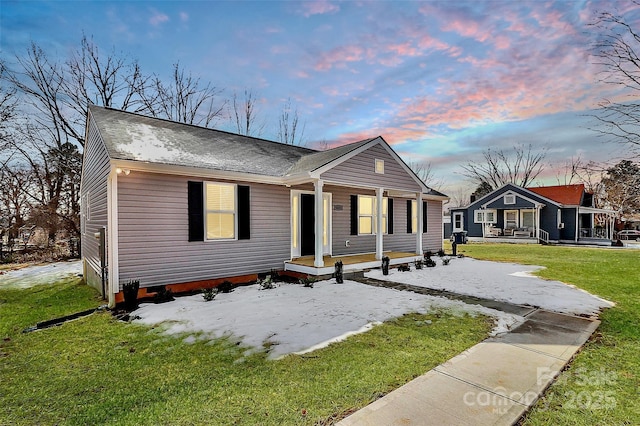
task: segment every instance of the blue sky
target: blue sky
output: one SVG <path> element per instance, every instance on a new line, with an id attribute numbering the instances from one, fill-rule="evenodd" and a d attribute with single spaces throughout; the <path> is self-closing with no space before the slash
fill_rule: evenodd
<path id="1" fill-rule="evenodd" d="M 629 22 L 640 23 L 640 10 L 625 2 L 609 1 L 342 1 L 223 1 L 93 1 L 1 1 L 0 6 L 0 45 L 2 57 L 12 62 L 33 39 L 50 54 L 65 57 L 77 47 L 84 31 L 104 51 L 113 50 L 138 60 L 144 72 L 167 76 L 178 61 L 186 70 L 224 90 L 227 97 L 250 88 L 259 97 L 259 116 L 266 125 L 261 137 L 276 140 L 278 115 L 286 98 L 291 98 L 305 124 L 305 138 L 311 147 L 320 142 L 330 146 L 381 135 L 408 161 L 429 161 L 448 184 L 445 189 L 461 184 L 460 165 L 477 157 L 486 148 L 508 148 L 519 142 L 549 149 L 548 160 L 557 164 L 575 156 L 598 161 L 625 156 L 622 146 L 606 144 L 587 128 L 594 123 L 588 116 L 602 98 L 621 99 L 626 94 L 596 83 L 598 71 L 587 53 L 595 36 L 589 24 L 601 9 L 623 14 Z M 542 183 L 556 184 L 556 172 L 550 167 Z M 229 121 L 221 120 L 216 127 L 232 131 Z"/>

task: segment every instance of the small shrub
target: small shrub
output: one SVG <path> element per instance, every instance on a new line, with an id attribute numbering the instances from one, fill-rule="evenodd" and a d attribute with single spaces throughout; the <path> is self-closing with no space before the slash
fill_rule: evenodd
<path id="1" fill-rule="evenodd" d="M 443 249 L 439 249 L 437 253 L 439 257 L 444 257 L 445 255 L 445 251 Z"/>
<path id="2" fill-rule="evenodd" d="M 407 264 L 403 264 L 399 265 L 398 268 L 397 268 L 399 272 L 410 272 L 411 270 L 409 265 Z"/>
<path id="3" fill-rule="evenodd" d="M 435 254 L 431 251 L 429 250 L 425 252 L 424 255 L 425 260 L 430 258 Z"/>
<path id="4" fill-rule="evenodd" d="M 124 307 L 128 311 L 132 311 L 138 309 L 138 304 L 137 299 L 140 281 L 138 280 L 129 280 L 123 284 Z"/>
<path id="5" fill-rule="evenodd" d="M 464 258 L 465 256 L 465 255 L 461 253 L 456 256 L 459 258 Z"/>
<path id="6" fill-rule="evenodd" d="M 425 266 L 429 268 L 431 267 L 435 267 L 436 266 L 436 262 L 432 259 L 431 258 L 427 258 L 426 260 L 425 258 Z"/>
<path id="7" fill-rule="evenodd" d="M 424 265 L 424 264 L 423 260 L 416 260 L 414 263 L 416 270 L 422 270 Z"/>
<path id="8" fill-rule="evenodd" d="M 206 302 L 214 300 L 218 292 L 219 291 L 215 288 L 206 288 L 208 289 L 203 289 L 202 294 L 203 298 Z"/>
<path id="9" fill-rule="evenodd" d="M 447 264 L 448 266 L 451 260 L 451 258 L 449 257 L 443 257 L 442 260 L 442 264 L 446 266 Z"/>
<path id="10" fill-rule="evenodd" d="M 159 288 L 154 297 L 154 303 L 159 304 L 169 302 L 175 300 L 174 296 L 172 291 L 166 287 L 163 286 Z"/>
<path id="11" fill-rule="evenodd" d="M 272 279 L 271 275 L 267 275 L 264 280 L 258 280 L 259 290 L 264 290 L 273 289 L 277 287 L 276 283 Z"/>
<path id="12" fill-rule="evenodd" d="M 299 280 L 300 284 L 301 284 L 305 287 L 309 288 L 313 288 L 316 281 L 316 279 L 312 277 L 307 277 Z"/>
<path id="13" fill-rule="evenodd" d="M 224 281 L 217 287 L 219 292 L 225 293 L 229 293 L 233 291 L 233 283 L 229 281 Z"/>

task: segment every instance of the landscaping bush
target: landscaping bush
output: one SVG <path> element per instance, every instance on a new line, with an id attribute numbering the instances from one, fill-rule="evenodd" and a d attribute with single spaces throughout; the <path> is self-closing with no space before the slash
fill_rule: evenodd
<path id="1" fill-rule="evenodd" d="M 138 309 L 138 303 L 137 298 L 139 289 L 140 281 L 138 280 L 129 280 L 123 284 L 124 307 L 128 311 L 132 311 Z"/>
<path id="2" fill-rule="evenodd" d="M 219 291 L 215 288 L 208 288 L 202 290 L 202 294 L 203 298 L 206 302 L 214 300 L 218 292 Z"/>

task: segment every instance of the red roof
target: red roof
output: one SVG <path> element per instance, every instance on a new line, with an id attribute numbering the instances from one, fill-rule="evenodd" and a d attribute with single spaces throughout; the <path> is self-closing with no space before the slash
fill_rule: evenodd
<path id="1" fill-rule="evenodd" d="M 537 194 L 564 205 L 580 205 L 585 188 L 584 184 L 576 184 L 574 185 L 562 185 L 556 186 L 534 187 L 526 188 L 529 190 Z"/>

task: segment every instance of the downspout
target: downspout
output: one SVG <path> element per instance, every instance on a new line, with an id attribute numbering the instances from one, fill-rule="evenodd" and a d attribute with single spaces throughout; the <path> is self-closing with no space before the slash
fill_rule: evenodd
<path id="1" fill-rule="evenodd" d="M 107 181 L 107 233 L 106 237 L 107 245 L 107 290 L 108 308 L 113 310 L 116 306 L 115 296 L 119 291 L 119 280 L 117 256 L 118 252 L 118 244 L 117 191 L 117 169 L 112 166 Z"/>

